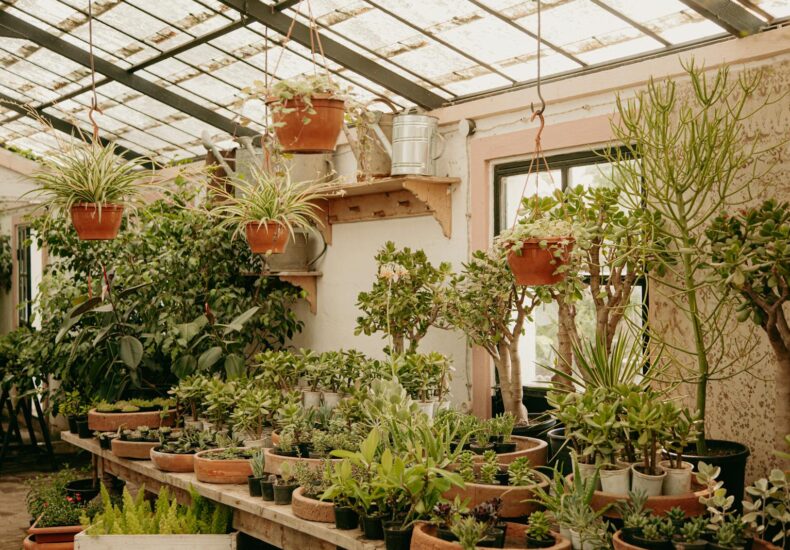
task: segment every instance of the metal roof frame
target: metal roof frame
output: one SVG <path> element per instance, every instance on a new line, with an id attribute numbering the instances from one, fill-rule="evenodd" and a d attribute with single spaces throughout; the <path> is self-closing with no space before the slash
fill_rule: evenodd
<path id="1" fill-rule="evenodd" d="M 680 0 L 686 5 L 698 13 L 722 27 L 735 37 L 744 37 L 758 32 L 767 24 L 741 5 L 729 0 Z"/>

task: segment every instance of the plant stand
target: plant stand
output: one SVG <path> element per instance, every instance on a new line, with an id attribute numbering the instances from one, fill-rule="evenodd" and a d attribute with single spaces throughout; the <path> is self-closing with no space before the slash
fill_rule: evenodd
<path id="1" fill-rule="evenodd" d="M 33 418 L 33 409 L 28 398 L 20 399 L 14 404 L 9 391 L 5 388 L 0 395 L 0 411 L 6 410 L 8 414 L 8 425 L 4 427 L 0 424 L 0 433 L 3 437 L 3 445 L 0 454 L 0 468 L 10 450 L 20 450 L 26 448 L 32 448 L 36 453 L 41 452 L 45 453 L 53 470 L 56 468 L 55 459 L 48 426 L 40 403 L 35 395 L 32 400 L 36 415 L 36 419 Z M 21 428 L 18 417 L 21 412 L 30 442 L 25 444 L 21 434 Z M 44 449 L 40 448 L 35 432 L 35 422 L 38 422 L 44 445 Z M 15 443 L 10 443 L 13 436 Z"/>

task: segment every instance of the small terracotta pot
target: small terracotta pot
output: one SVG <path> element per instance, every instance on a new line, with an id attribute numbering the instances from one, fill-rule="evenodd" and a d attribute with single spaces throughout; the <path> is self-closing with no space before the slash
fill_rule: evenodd
<path id="1" fill-rule="evenodd" d="M 326 523 L 335 523 L 334 503 L 330 502 L 326 502 L 310 498 L 304 496 L 304 488 L 300 487 L 293 492 L 291 505 L 294 515 L 302 519 Z"/>
<path id="2" fill-rule="evenodd" d="M 271 474 L 280 474 L 280 464 L 288 462 L 293 465 L 298 462 L 307 464 L 313 471 L 321 471 L 324 466 L 325 459 L 316 459 L 287 456 L 276 454 L 273 449 L 264 449 L 265 461 L 265 465 L 264 472 Z M 339 462 L 341 459 L 329 459 L 330 462 Z"/>
<path id="3" fill-rule="evenodd" d="M 194 454 L 185 454 L 165 453 L 157 451 L 156 448 L 150 448 L 150 459 L 156 468 L 163 471 L 172 472 L 194 472 Z"/>
<path id="4" fill-rule="evenodd" d="M 436 527 L 426 523 L 418 523 L 414 529 L 411 545 L 411 550 L 460 550 L 461 547 L 459 543 L 446 541 L 441 539 L 436 536 Z M 505 535 L 505 543 L 504 548 L 509 549 L 522 549 L 525 547 L 526 533 L 527 526 L 515 523 L 507 523 L 507 529 Z M 551 550 L 571 550 L 571 544 L 569 540 L 556 533 L 552 532 L 556 542 L 553 546 L 547 547 Z"/>
<path id="5" fill-rule="evenodd" d="M 508 253 L 507 257 L 508 263 L 518 285 L 534 286 L 555 284 L 565 279 L 565 272 L 555 273 L 560 266 L 568 263 L 575 241 L 572 237 L 551 237 L 553 238 L 529 239 L 524 241 L 520 253 L 512 249 Z M 546 248 L 542 248 L 539 243 L 544 241 L 549 244 Z M 554 254 L 556 250 L 561 250 L 561 254 L 558 258 Z"/>
<path id="6" fill-rule="evenodd" d="M 216 450 L 217 449 L 202 451 L 194 455 L 194 471 L 198 480 L 209 483 L 222 484 L 246 484 L 248 476 L 252 475 L 251 459 L 215 460 L 204 458 L 206 454 Z"/>
<path id="7" fill-rule="evenodd" d="M 281 224 L 272 222 L 260 224 L 256 222 L 251 222 L 246 225 L 246 237 L 251 250 L 254 254 L 279 254 L 285 251 L 289 238 L 289 230 Z"/>
<path id="8" fill-rule="evenodd" d="M 161 444 L 158 442 L 143 442 L 123 441 L 117 438 L 111 441 L 111 450 L 114 455 L 120 458 L 139 459 L 150 460 L 150 451 Z"/>
<path id="9" fill-rule="evenodd" d="M 34 536 L 36 545 L 55 543 L 73 543 L 75 535 L 83 530 L 81 525 L 46 527 L 38 527 L 38 519 L 28 530 L 29 535 Z"/>
<path id="10" fill-rule="evenodd" d="M 517 451 L 497 455 L 497 462 L 501 465 L 506 465 L 521 457 L 528 457 L 531 467 L 541 466 L 545 465 L 547 460 L 548 448 L 547 442 L 535 438 L 520 436 L 513 436 L 511 440 L 517 444 Z M 475 456 L 475 462 L 483 462 L 483 456 Z"/>
<path id="11" fill-rule="evenodd" d="M 330 153 L 334 151 L 339 136 L 342 129 L 344 118 L 344 101 L 327 94 L 317 94 L 311 98 L 314 115 L 308 112 L 309 108 L 304 102 L 297 98 L 282 102 L 282 106 L 291 112 L 284 113 L 278 110 L 273 111 L 273 120 L 278 140 L 285 153 Z M 270 99 L 267 103 L 278 103 L 278 100 Z M 305 124 L 305 119 L 310 121 Z"/>
<path id="12" fill-rule="evenodd" d="M 534 498 L 534 491 L 538 486 L 548 490 L 548 481 L 544 481 L 539 484 L 521 487 L 515 486 L 490 485 L 475 483 L 465 483 L 464 488 L 452 487 L 441 496 L 451 501 L 456 497 L 460 495 L 462 502 L 468 499 L 467 506 L 472 507 L 495 498 L 502 498 L 502 507 L 500 511 L 500 518 L 519 518 L 529 515 L 540 507 L 535 503 L 527 500 Z"/>
<path id="13" fill-rule="evenodd" d="M 163 419 L 160 411 L 144 411 L 125 413 L 120 412 L 116 413 L 103 413 L 92 409 L 88 414 L 88 423 L 90 430 L 94 431 L 105 432 L 116 431 L 120 428 L 129 429 L 135 429 L 141 426 L 146 426 L 152 428 L 157 428 L 163 426 L 172 426 L 173 420 L 173 415 L 169 412 Z"/>
<path id="14" fill-rule="evenodd" d="M 80 240 L 113 240 L 117 235 L 121 225 L 124 209 L 123 205 L 110 203 L 103 204 L 100 210 L 97 203 L 76 203 L 70 209 L 72 223 L 76 230 Z"/>

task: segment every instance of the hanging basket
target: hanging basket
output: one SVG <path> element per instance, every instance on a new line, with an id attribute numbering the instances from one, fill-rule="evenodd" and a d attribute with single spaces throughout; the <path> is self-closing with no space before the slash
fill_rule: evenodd
<path id="1" fill-rule="evenodd" d="M 281 224 L 274 222 L 263 223 L 253 222 L 249 222 L 246 226 L 246 237 L 251 250 L 254 254 L 280 254 L 284 252 L 287 246 L 290 234 L 287 228 Z"/>
<path id="2" fill-rule="evenodd" d="M 121 204 L 108 203 L 101 205 L 101 209 L 97 203 L 77 203 L 72 206 L 70 211 L 72 223 L 76 230 L 80 240 L 112 240 L 117 236 L 122 222 L 124 208 Z"/>
<path id="3" fill-rule="evenodd" d="M 518 285 L 529 286 L 551 285 L 563 281 L 566 275 L 564 271 L 557 272 L 558 268 L 569 263 L 570 254 L 575 244 L 575 239 L 571 237 L 554 237 L 552 238 L 536 238 L 524 240 L 520 252 L 511 248 L 507 256 L 508 263 Z M 548 243 L 545 247 L 541 247 L 541 242 Z"/>
<path id="4" fill-rule="evenodd" d="M 330 153 L 334 151 L 339 136 L 342 130 L 344 120 L 345 106 L 344 101 L 325 94 L 312 96 L 312 113 L 309 106 L 299 98 L 282 101 L 271 99 L 266 103 L 271 104 L 276 103 L 280 106 L 272 112 L 277 138 L 285 153 Z"/>

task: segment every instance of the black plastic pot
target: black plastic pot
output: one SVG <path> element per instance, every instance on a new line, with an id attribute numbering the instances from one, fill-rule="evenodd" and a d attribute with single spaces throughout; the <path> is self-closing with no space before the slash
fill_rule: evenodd
<path id="1" fill-rule="evenodd" d="M 290 505 L 292 498 L 292 492 L 299 486 L 296 484 L 291 484 L 287 485 L 273 485 L 273 499 L 276 505 Z"/>
<path id="2" fill-rule="evenodd" d="M 261 494 L 263 501 L 274 501 L 274 494 L 273 490 L 274 482 L 265 479 L 261 479 L 260 484 Z"/>
<path id="3" fill-rule="evenodd" d="M 298 445 L 297 443 L 297 448 L 298 456 L 306 458 L 309 457 L 310 451 L 310 447 L 311 447 L 310 443 L 299 443 Z"/>
<path id="4" fill-rule="evenodd" d="M 673 546 L 669 539 L 657 540 L 649 540 L 645 539 L 640 536 L 633 536 L 632 539 L 634 545 L 647 550 L 672 550 Z"/>
<path id="5" fill-rule="evenodd" d="M 549 464 L 553 467 L 557 467 L 565 475 L 572 473 L 572 462 L 570 454 L 570 447 L 564 434 L 564 428 L 556 428 L 548 432 L 548 437 L 550 449 Z"/>
<path id="6" fill-rule="evenodd" d="M 527 543 L 527 548 L 545 548 L 550 547 L 555 545 L 557 543 L 553 537 L 548 539 L 536 539 L 528 536 L 526 537 Z"/>
<path id="7" fill-rule="evenodd" d="M 504 548 L 506 530 L 501 528 L 493 527 L 489 528 L 486 539 L 491 538 L 492 540 L 492 544 L 491 548 Z"/>
<path id="8" fill-rule="evenodd" d="M 557 418 L 547 413 L 528 414 L 529 421 L 529 425 L 525 426 L 516 426 L 513 431 L 513 435 L 536 438 L 544 441 L 548 441 L 548 433 L 557 426 L 558 422 Z"/>
<path id="9" fill-rule="evenodd" d="M 69 428 L 69 432 L 73 434 L 77 434 L 78 432 L 77 421 L 77 417 L 74 415 L 68 415 L 67 418 Z"/>
<path id="10" fill-rule="evenodd" d="M 334 506 L 335 520 L 335 525 L 338 530 L 347 530 L 356 529 L 359 525 L 359 516 L 357 512 L 350 507 Z"/>
<path id="11" fill-rule="evenodd" d="M 80 439 L 88 439 L 93 437 L 93 432 L 90 430 L 88 420 L 86 419 L 84 420 L 77 420 L 78 435 Z"/>
<path id="12" fill-rule="evenodd" d="M 100 436 L 98 439 L 99 441 L 100 448 L 105 450 L 109 450 L 111 448 L 111 444 L 112 438 Z"/>
<path id="13" fill-rule="evenodd" d="M 622 527 L 621 532 L 621 537 L 623 541 L 629 544 L 635 544 L 635 537 L 639 535 L 642 529 L 635 527 Z"/>
<path id="14" fill-rule="evenodd" d="M 499 485 L 505 486 L 509 485 L 509 474 L 507 469 L 503 469 L 498 472 L 495 477 Z"/>
<path id="15" fill-rule="evenodd" d="M 405 529 L 400 528 L 399 521 L 394 525 L 384 525 L 384 538 L 386 550 L 410 550 L 411 542 L 413 531 L 413 525 Z"/>
<path id="16" fill-rule="evenodd" d="M 443 527 L 437 527 L 437 537 L 443 540 L 450 542 L 455 542 L 459 539 L 452 532 L 450 529 Z"/>
<path id="17" fill-rule="evenodd" d="M 479 445 L 475 443 L 470 445 L 470 450 L 474 453 L 478 455 L 483 455 L 485 451 L 490 450 L 494 450 L 495 446 L 492 442 L 484 446 Z"/>
<path id="18" fill-rule="evenodd" d="M 298 449 L 295 449 L 291 451 L 283 451 L 278 448 L 274 449 L 274 453 L 280 456 L 291 457 L 298 457 L 299 453 Z"/>
<path id="19" fill-rule="evenodd" d="M 360 519 L 361 519 L 362 528 L 365 538 L 371 540 L 382 540 L 384 536 L 382 520 L 381 516 L 367 516 L 363 515 Z"/>
<path id="20" fill-rule="evenodd" d="M 499 443 L 502 443 L 504 439 L 504 435 L 491 435 L 490 438 L 490 442 L 494 443 L 495 445 Z"/>
<path id="21" fill-rule="evenodd" d="M 704 540 L 699 540 L 690 543 L 686 542 L 677 541 L 673 541 L 672 545 L 675 550 L 706 550 L 708 542 Z"/>
<path id="22" fill-rule="evenodd" d="M 517 444 L 514 442 L 501 442 L 495 444 L 495 450 L 497 454 L 501 454 L 515 452 L 517 448 Z"/>
<path id="23" fill-rule="evenodd" d="M 76 499 L 77 494 L 83 502 L 90 501 L 98 495 L 100 491 L 100 484 L 97 479 L 95 487 L 94 485 L 94 480 L 91 478 L 85 478 L 72 481 L 67 483 L 65 487 L 66 495 Z"/>
<path id="24" fill-rule="evenodd" d="M 256 477 L 249 475 L 248 478 L 248 488 L 250 496 L 257 497 L 262 496 L 261 489 L 261 483 L 264 478 Z"/>
<path id="25" fill-rule="evenodd" d="M 751 453 L 748 447 L 738 442 L 722 440 L 707 439 L 708 455 L 697 455 L 695 446 L 689 446 L 682 456 L 683 460 L 693 464 L 697 471 L 697 465 L 701 462 L 721 468 L 721 473 L 718 479 L 723 483 L 723 487 L 727 490 L 727 494 L 734 497 L 733 507 L 739 513 L 742 509 L 742 503 L 744 491 L 746 462 Z M 674 457 L 676 453 L 669 452 L 669 456 Z"/>

